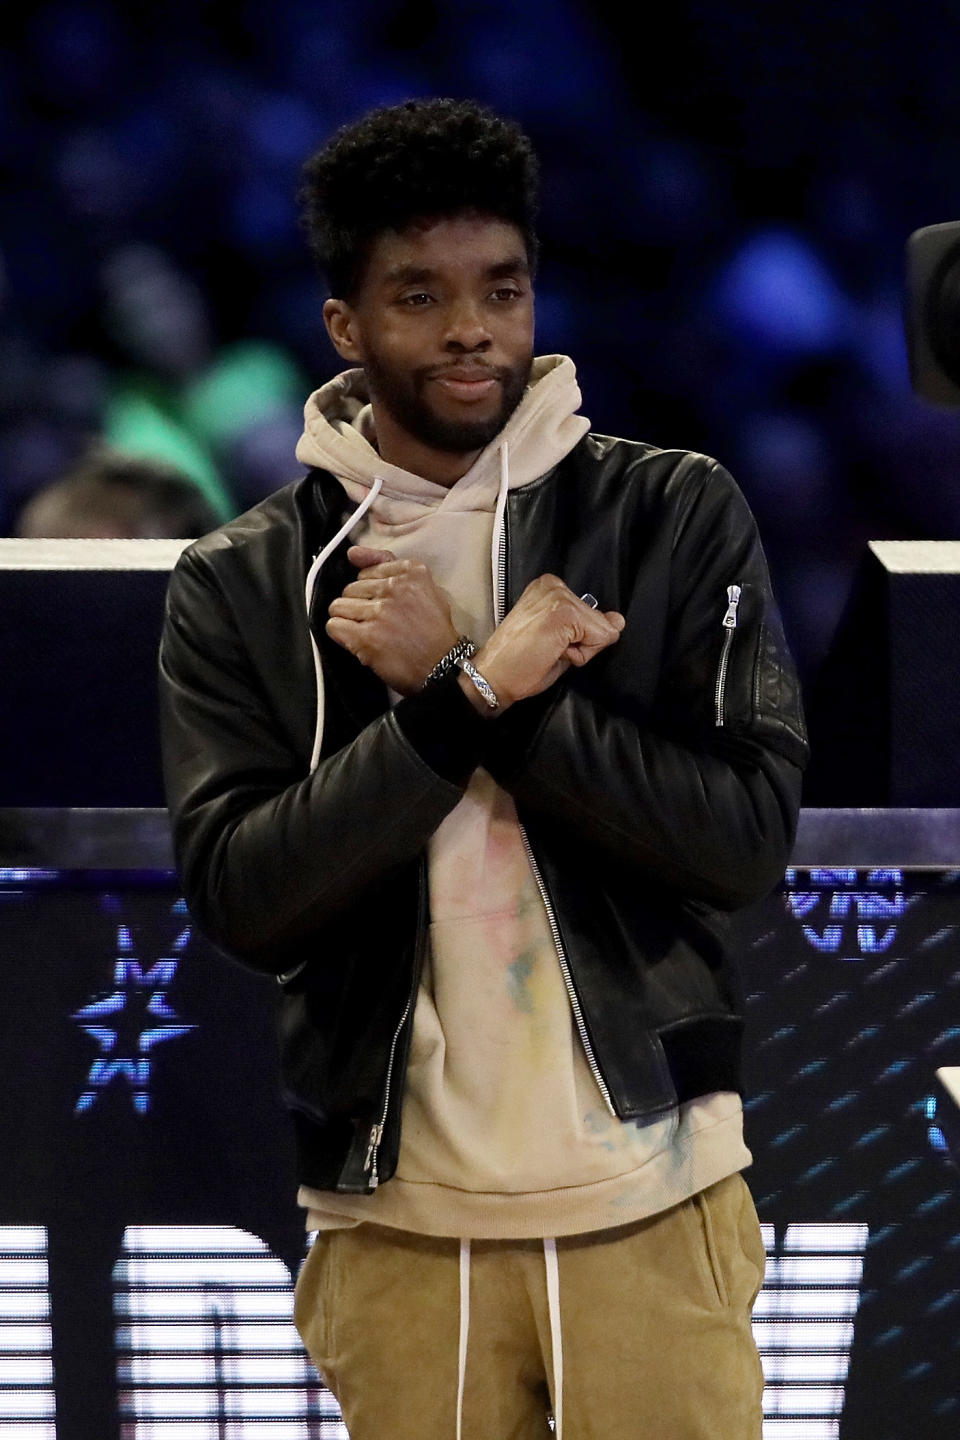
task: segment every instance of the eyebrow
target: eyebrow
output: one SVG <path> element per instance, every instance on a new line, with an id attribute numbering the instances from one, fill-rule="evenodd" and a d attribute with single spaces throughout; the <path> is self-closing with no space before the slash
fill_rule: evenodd
<path id="1" fill-rule="evenodd" d="M 409 265 L 399 265 L 386 273 L 382 282 L 389 285 L 398 284 L 404 285 L 429 283 L 437 278 L 438 272 L 434 269 Z M 530 265 L 525 256 L 518 254 L 488 267 L 484 274 L 484 279 L 495 280 L 517 274 L 530 275 Z"/>
<path id="2" fill-rule="evenodd" d="M 530 272 L 529 260 L 523 254 L 518 254 L 504 261 L 490 267 L 487 272 L 487 278 L 493 279 L 504 278 L 514 274 L 521 273 L 528 276 Z"/>

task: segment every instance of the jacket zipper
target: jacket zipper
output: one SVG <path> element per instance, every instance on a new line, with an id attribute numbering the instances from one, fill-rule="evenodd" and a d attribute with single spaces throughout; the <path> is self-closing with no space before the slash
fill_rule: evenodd
<path id="1" fill-rule="evenodd" d="M 397 1047 L 404 1027 L 409 1017 L 419 986 L 422 963 L 417 963 L 414 968 L 413 984 L 402 1015 L 392 1037 L 384 1086 L 383 1101 L 380 1118 L 371 1128 L 362 1171 L 368 1175 L 368 1191 L 372 1192 L 379 1186 L 378 1155 L 388 1117 Z M 420 900 L 418 922 L 418 949 L 423 953 L 419 938 L 423 932 L 424 918 L 424 883 L 423 868 L 421 864 L 419 883 L 420 887 Z"/>
<path id="2" fill-rule="evenodd" d="M 498 556 L 498 578 L 494 620 L 496 625 L 500 624 L 506 612 L 506 577 L 505 573 L 506 565 L 506 507 L 504 507 L 499 541 Z"/>
<path id="3" fill-rule="evenodd" d="M 413 999 L 412 993 L 408 998 L 403 1014 L 393 1036 L 389 1053 L 382 1110 L 379 1121 L 371 1128 L 368 1145 L 363 1167 L 364 1173 L 368 1175 L 368 1185 L 371 1192 L 379 1186 L 378 1163 L 378 1152 L 382 1140 L 389 1109 L 394 1062 L 400 1035 L 409 1015 Z"/>
<path id="4" fill-rule="evenodd" d="M 715 727 L 723 727 L 725 719 L 724 707 L 726 682 L 730 654 L 734 633 L 738 623 L 738 609 L 742 592 L 741 585 L 733 584 L 727 587 L 727 608 L 722 622 L 725 632 L 717 674 L 715 693 Z"/>
<path id="5" fill-rule="evenodd" d="M 616 1119 L 617 1113 L 597 1060 L 586 1028 L 581 1005 L 570 971 L 554 909 L 524 826 L 518 819 L 519 828 L 526 855 L 546 913 L 554 946 L 573 1015 L 589 1067 L 609 1113 Z M 507 516 L 505 507 L 499 540 L 498 573 L 495 613 L 495 621 L 498 625 L 506 613 L 506 536 Z"/>

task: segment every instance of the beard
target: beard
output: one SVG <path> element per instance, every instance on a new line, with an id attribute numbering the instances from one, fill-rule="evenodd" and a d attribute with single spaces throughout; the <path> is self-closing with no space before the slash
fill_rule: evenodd
<path id="1" fill-rule="evenodd" d="M 438 414 L 431 408 L 426 397 L 428 382 L 438 373 L 438 367 L 422 367 L 412 371 L 397 369 L 368 351 L 364 366 L 370 393 L 409 435 L 436 450 L 454 454 L 467 454 L 484 448 L 495 438 L 519 404 L 528 382 L 533 355 L 516 367 L 489 367 L 489 373 L 500 382 L 500 403 L 495 414 L 483 419 L 452 420 Z"/>

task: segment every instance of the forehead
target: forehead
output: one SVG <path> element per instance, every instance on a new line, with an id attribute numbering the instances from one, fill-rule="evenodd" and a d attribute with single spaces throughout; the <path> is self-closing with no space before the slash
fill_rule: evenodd
<path id="1" fill-rule="evenodd" d="M 523 271 L 528 269 L 525 240 L 519 229 L 508 222 L 489 216 L 467 214 L 416 222 L 399 231 L 390 230 L 378 235 L 371 248 L 364 273 L 362 288 L 386 285 L 409 274 L 435 275 L 441 278 L 472 278 L 513 266 Z"/>

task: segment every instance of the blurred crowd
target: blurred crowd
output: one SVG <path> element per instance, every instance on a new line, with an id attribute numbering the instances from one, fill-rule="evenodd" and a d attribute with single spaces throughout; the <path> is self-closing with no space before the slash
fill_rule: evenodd
<path id="1" fill-rule="evenodd" d="M 734 473 L 758 516 L 791 640 L 806 676 L 821 662 L 862 550 L 869 539 L 960 537 L 960 418 L 912 395 L 904 336 L 904 247 L 911 229 L 960 215 L 960 179 L 953 162 L 960 21 L 941 0 L 919 13 L 877 6 L 868 34 L 854 0 L 738 4 L 680 0 L 639 43 L 629 9 L 564 0 L 376 0 L 253 0 L 237 5 L 171 0 L 162 7 L 124 7 L 109 0 L 55 0 L 6 20 L 0 76 L 0 534 L 38 534 L 82 524 L 128 535 L 213 526 L 300 473 L 293 455 L 305 396 L 338 368 L 321 326 L 322 293 L 299 228 L 296 198 L 301 163 L 336 127 L 375 105 L 423 94 L 470 95 L 521 120 L 543 158 L 543 263 L 538 292 L 539 350 L 572 354 L 595 429 L 713 453 Z M 133 502 L 140 490 L 164 501 Z"/>

